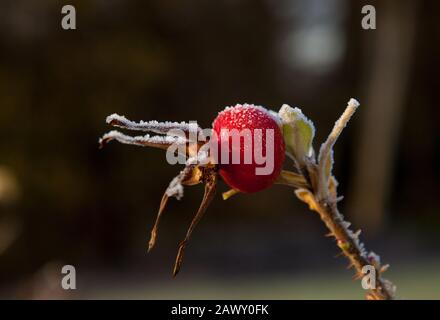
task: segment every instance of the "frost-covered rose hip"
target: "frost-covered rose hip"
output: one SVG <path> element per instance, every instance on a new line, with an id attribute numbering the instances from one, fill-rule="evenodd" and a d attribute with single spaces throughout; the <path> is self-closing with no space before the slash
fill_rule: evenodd
<path id="1" fill-rule="evenodd" d="M 219 174 L 230 187 L 241 192 L 247 193 L 258 192 L 272 185 L 281 172 L 285 156 L 285 149 L 283 137 L 276 118 L 265 109 L 261 107 L 247 104 L 241 105 L 232 106 L 219 113 L 213 123 L 214 137 L 215 135 L 214 143 L 218 143 L 218 148 L 219 152 L 217 161 L 219 165 Z M 228 157 L 223 157 L 225 152 Z"/>

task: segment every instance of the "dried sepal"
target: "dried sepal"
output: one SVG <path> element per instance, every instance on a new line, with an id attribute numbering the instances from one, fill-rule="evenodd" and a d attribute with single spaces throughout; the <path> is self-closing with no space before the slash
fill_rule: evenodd
<path id="1" fill-rule="evenodd" d="M 206 172 L 206 176 L 204 176 L 205 184 L 205 189 L 204 196 L 201 203 L 199 208 L 188 229 L 185 237 L 183 241 L 179 245 L 178 251 L 173 271 L 173 276 L 176 276 L 180 270 L 183 261 L 184 253 L 190 237 L 192 233 L 196 226 L 203 216 L 213 199 L 216 192 L 216 189 L 218 177 L 218 173 L 209 169 Z"/>
<path id="2" fill-rule="evenodd" d="M 293 187 L 296 188 L 306 188 L 310 187 L 304 176 L 290 171 L 284 170 L 283 169 L 275 182 L 276 184 L 280 184 Z"/>
<path id="3" fill-rule="evenodd" d="M 222 193 L 222 196 L 223 200 L 227 200 L 231 197 L 241 192 L 235 189 L 231 189 L 227 191 Z"/>
<path id="4" fill-rule="evenodd" d="M 148 245 L 148 253 L 153 248 L 156 242 L 158 229 L 159 225 L 160 219 L 164 211 L 168 201 L 169 197 L 176 197 L 179 201 L 183 196 L 183 185 L 194 185 L 202 182 L 202 175 L 201 171 L 197 166 L 193 165 L 187 165 L 170 183 L 163 196 L 160 204 L 158 213 L 153 227 Z"/>
<path id="5" fill-rule="evenodd" d="M 186 139 L 181 137 L 169 136 L 152 136 L 148 135 L 140 136 L 134 136 L 134 137 L 126 135 L 118 131 L 114 130 L 103 135 L 99 142 L 101 148 L 110 141 L 115 140 L 121 143 L 126 144 L 147 147 L 153 147 L 162 149 L 167 150 L 172 144 L 186 144 Z"/>
<path id="6" fill-rule="evenodd" d="M 315 198 L 313 194 L 310 190 L 302 188 L 300 189 L 295 190 L 295 194 L 298 198 L 299 199 L 309 205 L 309 209 L 313 211 L 319 212 L 319 204 L 317 203 Z"/>
<path id="7" fill-rule="evenodd" d="M 147 146 L 165 149 L 169 152 L 176 152 L 180 155 L 185 156 L 186 162 L 185 168 L 171 181 L 162 198 L 156 219 L 153 227 L 148 245 L 148 252 L 152 249 L 156 243 L 159 224 L 162 215 L 170 197 L 175 197 L 179 200 L 183 195 L 183 185 L 189 186 L 201 183 L 205 183 L 205 193 L 199 209 L 192 221 L 185 238 L 180 244 L 173 272 L 174 277 L 179 272 L 183 259 L 184 251 L 188 241 L 195 227 L 205 212 L 212 200 L 215 194 L 218 176 L 218 165 L 212 164 L 206 152 L 201 150 L 203 145 L 198 139 L 200 136 L 205 137 L 202 129 L 194 123 L 160 122 L 155 121 L 143 122 L 134 122 L 127 119 L 123 116 L 114 114 L 106 118 L 107 122 L 113 126 L 131 130 L 146 131 L 153 132 L 159 134 L 152 136 L 148 135 L 131 137 L 115 130 L 106 134 L 99 140 L 101 147 L 105 144 L 112 140 L 116 140 L 122 143 L 140 146 Z M 175 147 L 183 146 L 183 150 Z"/>
<path id="8" fill-rule="evenodd" d="M 131 130 L 143 131 L 152 132 L 165 135 L 171 130 L 180 130 L 187 133 L 191 131 L 199 132 L 203 130 L 198 126 L 196 122 L 172 122 L 168 121 L 160 122 L 154 120 L 150 121 L 143 121 L 137 122 L 129 120 L 124 116 L 121 116 L 117 114 L 112 114 L 105 119 L 107 123 L 113 126 Z"/>
<path id="9" fill-rule="evenodd" d="M 162 197 L 155 223 L 152 229 L 149 242 L 148 245 L 148 253 L 152 250 L 156 243 L 158 230 L 160 219 L 164 211 L 168 201 L 169 197 L 165 192 Z"/>
<path id="10" fill-rule="evenodd" d="M 131 130 L 140 131 L 146 131 L 158 134 L 154 135 L 147 134 L 143 136 L 130 136 L 115 130 L 106 133 L 99 141 L 101 148 L 110 141 L 115 140 L 121 143 L 139 146 L 153 147 L 167 150 L 167 153 L 174 153 L 184 160 L 195 156 L 203 145 L 203 141 L 207 140 L 204 131 L 199 127 L 196 122 L 173 122 L 167 121 L 163 122 L 153 121 L 144 121 L 136 122 L 129 120 L 123 116 L 113 114 L 107 117 L 106 122 L 115 127 Z"/>

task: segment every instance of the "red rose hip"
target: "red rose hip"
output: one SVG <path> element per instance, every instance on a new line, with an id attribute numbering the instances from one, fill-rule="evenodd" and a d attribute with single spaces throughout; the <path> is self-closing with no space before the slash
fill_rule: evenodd
<path id="1" fill-rule="evenodd" d="M 285 147 L 283 137 L 276 117 L 263 107 L 245 104 L 229 107 L 219 113 L 213 124 L 213 141 L 218 145 L 218 154 L 219 174 L 230 187 L 244 193 L 258 192 L 272 185 L 281 172 L 285 156 Z"/>

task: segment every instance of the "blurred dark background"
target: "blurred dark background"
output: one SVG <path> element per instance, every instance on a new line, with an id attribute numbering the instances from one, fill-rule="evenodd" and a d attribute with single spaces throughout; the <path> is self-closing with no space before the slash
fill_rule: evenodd
<path id="1" fill-rule="evenodd" d="M 297 200 L 292 191 L 279 185 L 257 194 L 239 195 L 225 202 L 219 194 L 192 237 L 181 274 L 173 281 L 171 272 L 177 248 L 202 197 L 202 187 L 186 188 L 183 201 L 172 200 L 165 213 L 155 251 L 146 255 L 146 245 L 162 193 L 181 168 L 168 165 L 163 151 L 116 144 L 98 150 L 98 138 L 109 129 L 104 117 L 115 112 L 137 120 L 198 121 L 202 127 L 209 127 L 219 110 L 236 103 L 256 103 L 278 111 L 283 102 L 300 108 L 317 126 L 316 150 L 351 97 L 357 98 L 362 105 L 336 146 L 336 175 L 345 198 L 340 207 L 350 221 L 363 230 L 362 239 L 391 266 L 388 276 L 398 287 L 398 296 L 412 298 L 440 298 L 440 266 L 439 141 L 437 96 L 440 57 L 438 14 L 440 7 L 438 1 L 258 0 L 185 1 L 169 0 L 127 1 L 120 0 L 58 1 L 2 0 L 0 6 L 0 298 L 15 298 L 363 298 L 360 282 L 351 281 L 352 271 L 345 270 L 346 260 L 333 257 L 338 251 L 334 243 L 323 236 L 327 232 L 318 217 Z M 77 291 L 64 291 L 59 288 L 61 265 L 74 264 L 77 272 Z M 67 3 L 76 6 L 78 30 L 61 29 L 61 7 Z M 374 4 L 377 14 L 377 30 L 363 30 L 361 24 L 363 5 Z"/>

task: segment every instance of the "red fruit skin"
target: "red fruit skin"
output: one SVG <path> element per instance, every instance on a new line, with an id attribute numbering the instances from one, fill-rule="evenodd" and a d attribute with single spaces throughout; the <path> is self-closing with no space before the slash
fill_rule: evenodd
<path id="1" fill-rule="evenodd" d="M 254 129 L 262 129 L 262 142 L 261 146 L 264 157 L 266 154 L 266 129 L 273 129 L 274 135 L 274 163 L 272 173 L 267 175 L 256 175 L 256 167 L 265 167 L 265 164 L 260 165 L 256 164 L 253 154 L 255 150 L 252 150 L 252 162 L 249 164 L 244 164 L 244 138 L 240 142 L 240 150 L 231 150 L 232 138 L 229 136 L 229 164 L 222 164 L 219 159 L 219 174 L 230 187 L 244 193 L 251 193 L 260 191 L 272 185 L 281 172 L 285 156 L 285 149 L 284 140 L 280 129 L 277 123 L 273 117 L 268 111 L 261 107 L 257 107 L 252 105 L 237 105 L 234 107 L 230 107 L 219 113 L 213 124 L 214 135 L 216 135 L 214 142 L 218 144 L 219 156 L 221 146 L 228 137 L 220 134 L 222 129 L 226 129 L 230 130 L 235 129 L 239 130 L 248 129 L 252 132 L 252 147 L 255 148 Z M 231 157 L 233 152 L 240 152 L 240 164 L 231 164 Z"/>

